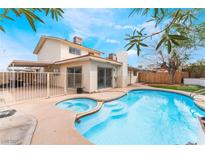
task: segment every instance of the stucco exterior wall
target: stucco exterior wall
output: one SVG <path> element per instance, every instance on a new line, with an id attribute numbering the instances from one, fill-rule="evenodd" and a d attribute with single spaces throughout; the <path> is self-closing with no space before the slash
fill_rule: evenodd
<path id="1" fill-rule="evenodd" d="M 112 68 L 112 87 L 116 87 L 117 83 L 116 79 L 114 79 L 118 76 L 116 76 L 116 72 L 119 67 L 118 67 L 115 65 L 108 63 L 104 63 L 93 61 L 90 63 L 89 69 L 90 71 L 90 78 L 91 82 L 90 80 L 89 92 L 92 92 L 100 90 L 98 88 L 98 67 L 108 68 Z"/>
<path id="2" fill-rule="evenodd" d="M 128 84 L 133 84 L 138 82 L 138 74 L 136 75 L 134 75 L 134 71 L 129 71 L 128 76 L 128 80 L 127 78 Z"/>
<path id="3" fill-rule="evenodd" d="M 69 48 L 68 44 L 62 43 L 61 44 L 61 51 L 60 60 L 72 58 L 81 56 L 89 54 L 87 53 L 89 52 L 82 50 L 81 51 L 81 55 L 77 55 L 69 53 Z"/>
<path id="4" fill-rule="evenodd" d="M 72 67 L 81 67 L 82 69 L 82 87 L 83 87 L 85 91 L 89 92 L 89 86 L 90 82 L 89 78 L 90 80 L 89 74 L 90 76 L 89 71 L 90 66 L 89 68 L 90 62 L 88 61 L 84 61 L 86 62 L 78 62 L 66 64 L 59 65 L 59 68 L 60 72 L 66 74 L 67 72 L 67 68 Z M 66 79 L 62 77 L 63 78 L 59 78 L 60 81 L 59 82 L 62 87 L 66 86 L 67 84 L 67 83 Z"/>
<path id="5" fill-rule="evenodd" d="M 40 51 L 37 56 L 38 57 L 38 61 L 42 61 L 53 62 L 66 59 L 77 57 L 85 55 L 89 54 L 88 53 L 87 51 L 81 50 L 81 55 L 77 55 L 69 53 L 69 45 L 65 43 L 53 40 L 46 40 L 46 41 Z"/>
<path id="6" fill-rule="evenodd" d="M 98 67 L 112 68 L 113 72 L 112 73 L 112 85 L 113 87 L 117 87 L 117 80 L 114 78 L 117 78 L 117 69 L 119 69 L 119 67 L 115 65 L 109 63 L 105 63 L 93 61 L 86 61 L 82 62 L 78 62 L 66 64 L 59 65 L 60 72 L 62 73 L 66 73 L 67 69 L 67 68 L 72 67 L 79 67 L 79 65 L 82 69 L 82 86 L 84 89 L 84 91 L 91 93 L 91 92 L 95 92 L 99 90 L 98 87 Z M 59 82 L 61 86 L 64 87 L 66 82 L 62 75 L 59 79 L 58 84 Z"/>
<path id="7" fill-rule="evenodd" d="M 118 53 L 117 54 L 117 59 L 118 61 L 123 63 L 123 65 L 122 66 L 118 66 L 110 63 L 105 62 L 89 61 L 82 61 L 65 64 L 62 64 L 55 67 L 59 68 L 60 73 L 67 73 L 67 68 L 70 67 L 74 67 L 81 66 L 82 70 L 82 86 L 86 92 L 93 92 L 98 91 L 98 82 L 97 84 L 98 78 L 98 67 L 111 68 L 112 68 L 112 87 L 126 87 L 128 83 L 128 73 L 127 66 L 128 68 L 127 59 L 127 53 L 125 52 L 120 52 Z M 81 55 L 70 54 L 69 51 L 69 45 L 65 43 L 52 40 L 46 40 L 41 50 L 38 55 L 38 60 L 41 61 L 46 61 L 53 62 L 65 59 L 67 59 L 89 54 L 87 53 L 89 52 L 81 50 Z M 64 75 L 57 77 L 58 78 L 58 82 L 61 87 L 64 87 L 68 84 Z"/>
<path id="8" fill-rule="evenodd" d="M 127 52 L 121 51 L 123 52 L 120 52 L 116 53 L 117 59 L 117 61 L 122 62 L 122 65 L 120 69 L 119 68 L 117 74 L 118 78 L 118 82 L 117 80 L 118 87 L 126 87 L 128 84 L 128 61 L 126 60 L 128 60 L 127 56 L 128 58 Z"/>
<path id="9" fill-rule="evenodd" d="M 61 47 L 59 43 L 53 40 L 46 40 L 46 41 L 40 51 L 37 56 L 38 61 L 54 62 L 58 60 L 60 60 L 61 54 L 60 56 Z"/>

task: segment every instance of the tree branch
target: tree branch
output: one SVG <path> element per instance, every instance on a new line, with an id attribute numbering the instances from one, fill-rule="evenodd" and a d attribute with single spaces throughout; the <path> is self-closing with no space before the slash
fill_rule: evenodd
<path id="1" fill-rule="evenodd" d="M 162 30 L 151 34 L 143 38 L 142 40 L 144 40 L 148 38 L 152 37 L 161 33 L 167 30 L 177 21 L 178 17 L 176 15 L 171 22 L 170 21 L 169 25 Z M 177 10 L 176 14 L 178 14 L 180 10 L 181 9 Z"/>

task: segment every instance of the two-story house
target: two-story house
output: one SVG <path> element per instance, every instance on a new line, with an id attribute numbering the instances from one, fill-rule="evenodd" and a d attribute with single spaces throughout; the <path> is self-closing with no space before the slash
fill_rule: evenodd
<path id="1" fill-rule="evenodd" d="M 116 54 L 110 54 L 108 58 L 102 58 L 101 56 L 102 52 L 86 47 L 82 45 L 82 39 L 79 37 L 74 37 L 73 42 L 60 38 L 53 37 L 47 36 L 42 36 L 39 41 L 35 48 L 33 53 L 37 56 L 37 61 L 28 61 L 16 60 L 12 61 L 9 67 L 31 67 L 40 68 L 39 71 L 50 72 L 58 72 L 67 74 L 66 83 L 62 81 L 62 85 L 66 84 L 67 88 L 83 87 L 84 91 L 91 92 L 97 91 L 100 89 L 112 87 L 123 87 L 127 86 L 128 82 L 128 75 L 127 52 L 120 52 Z"/>

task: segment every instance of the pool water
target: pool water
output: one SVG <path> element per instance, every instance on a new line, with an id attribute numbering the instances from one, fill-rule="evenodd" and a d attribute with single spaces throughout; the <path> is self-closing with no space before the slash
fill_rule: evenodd
<path id="1" fill-rule="evenodd" d="M 78 113 L 90 110 L 95 107 L 96 107 L 97 103 L 95 100 L 84 98 L 75 98 L 77 99 L 72 99 L 63 101 L 57 104 L 56 106 L 60 108 L 73 111 L 77 113 Z"/>
<path id="2" fill-rule="evenodd" d="M 110 102 L 105 103 L 99 112 L 82 118 L 80 123 L 76 123 L 76 129 L 86 138 L 91 142 L 95 144 L 144 144 L 178 144 L 197 143 L 199 134 L 201 135 L 202 130 L 198 120 L 196 116 L 205 116 L 205 113 L 196 106 L 191 98 L 186 96 L 175 93 L 151 90 L 134 90 L 136 91 L 131 91 L 125 96 L 117 100 Z"/>

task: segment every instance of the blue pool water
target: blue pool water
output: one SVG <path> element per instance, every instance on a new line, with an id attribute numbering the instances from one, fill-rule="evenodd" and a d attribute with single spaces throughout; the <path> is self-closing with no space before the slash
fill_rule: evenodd
<path id="1" fill-rule="evenodd" d="M 125 96 L 117 100 L 110 102 L 105 103 L 99 112 L 82 118 L 80 123 L 76 123 L 76 129 L 86 138 L 91 142 L 95 144 L 187 144 L 188 142 L 197 143 L 197 136 L 202 132 L 197 116 L 205 116 L 205 113 L 196 106 L 191 98 L 186 96 L 174 93 L 160 91 L 148 90 L 134 90 L 136 91 L 131 91 Z"/>
<path id="2" fill-rule="evenodd" d="M 60 108 L 73 111 L 77 113 L 78 113 L 90 110 L 96 106 L 97 104 L 95 100 L 84 98 L 79 98 L 75 99 L 72 99 L 63 101 L 57 104 L 56 106 Z"/>

